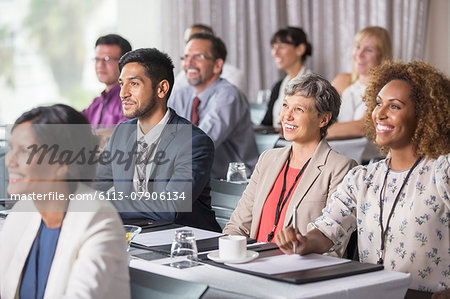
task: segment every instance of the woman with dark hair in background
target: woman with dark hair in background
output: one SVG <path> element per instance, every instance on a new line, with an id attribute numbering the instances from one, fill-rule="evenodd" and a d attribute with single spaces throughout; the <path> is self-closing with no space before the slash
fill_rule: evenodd
<path id="1" fill-rule="evenodd" d="M 8 192 L 14 200 L 20 199 L 9 214 L 0 233 L 0 297 L 4 299 L 18 298 L 130 298 L 130 292 L 125 233 L 119 216 L 110 203 L 98 199 L 96 193 L 86 184 L 95 177 L 95 165 L 88 161 L 90 151 L 96 152 L 96 139 L 91 133 L 91 129 L 86 118 L 71 107 L 64 105 L 56 105 L 48 107 L 39 107 L 24 113 L 14 124 L 9 141 L 9 150 L 6 156 L 6 164 L 9 174 Z"/>
<path id="2" fill-rule="evenodd" d="M 277 82 L 273 87 L 271 93 L 270 100 L 268 104 L 268 109 L 261 123 L 262 125 L 271 126 L 275 128 L 281 128 L 280 112 L 285 95 L 284 91 L 289 81 L 294 78 L 303 75 L 311 73 L 311 71 L 304 66 L 307 57 L 312 54 L 312 46 L 308 41 L 305 33 L 301 28 L 293 27 L 288 27 L 279 30 L 273 35 L 270 42 L 272 49 L 271 53 L 278 69 L 283 70 L 286 74 L 285 78 Z"/>

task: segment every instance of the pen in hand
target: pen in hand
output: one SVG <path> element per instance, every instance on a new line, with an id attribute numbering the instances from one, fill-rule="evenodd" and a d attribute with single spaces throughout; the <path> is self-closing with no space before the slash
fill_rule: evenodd
<path id="1" fill-rule="evenodd" d="M 295 235 L 295 239 L 298 233 L 297 222 L 297 210 L 296 206 L 294 206 L 293 211 L 293 219 L 292 223 Z M 297 248 L 297 242 L 295 241 L 293 245 L 293 253 L 296 254 Z"/>

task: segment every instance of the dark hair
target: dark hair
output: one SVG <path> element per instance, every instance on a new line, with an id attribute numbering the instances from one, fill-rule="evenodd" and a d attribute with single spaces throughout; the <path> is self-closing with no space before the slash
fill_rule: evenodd
<path id="1" fill-rule="evenodd" d="M 306 33 L 301 28 L 295 27 L 287 27 L 279 30 L 271 37 L 270 44 L 272 45 L 278 42 L 294 45 L 296 47 L 301 44 L 305 44 L 306 49 L 304 53 L 301 58 L 303 63 L 307 57 L 312 55 L 312 45 L 308 42 Z"/>
<path id="2" fill-rule="evenodd" d="M 65 151 L 72 153 L 79 153 L 82 149 L 87 155 L 87 151 L 96 149 L 98 142 L 97 138 L 92 134 L 91 127 L 87 119 L 80 112 L 69 106 L 62 104 L 58 104 L 51 106 L 43 106 L 32 109 L 22 114 L 15 122 L 12 128 L 12 132 L 19 125 L 29 121 L 32 125 L 32 131 L 37 141 L 42 145 L 46 145 L 50 148 L 54 145 L 58 145 L 58 153 L 61 154 Z M 95 172 L 96 168 L 94 163 L 80 162 L 82 163 L 66 162 L 59 160 L 59 164 L 68 164 L 68 174 L 67 179 L 70 191 L 75 192 L 78 182 L 83 181 L 85 183 L 95 178 Z"/>
<path id="3" fill-rule="evenodd" d="M 167 100 L 171 93 L 174 81 L 174 76 L 173 72 L 174 66 L 171 58 L 165 53 L 161 52 L 155 48 L 142 48 L 126 53 L 119 61 L 119 70 L 121 71 L 124 66 L 129 63 L 135 62 L 139 64 L 144 67 L 147 77 L 151 79 L 153 89 L 159 83 L 163 80 L 167 80 L 169 83 L 169 90 L 167 96 Z"/>
<path id="4" fill-rule="evenodd" d="M 322 138 L 326 136 L 328 127 L 337 121 L 341 104 L 341 99 L 336 89 L 332 86 L 330 82 L 318 74 L 311 73 L 306 75 L 300 76 L 290 80 L 285 90 L 286 97 L 298 94 L 306 98 L 314 97 L 315 101 L 315 106 L 319 114 L 331 113 L 331 118 L 327 125 L 319 129 Z"/>
<path id="5" fill-rule="evenodd" d="M 30 122 L 34 124 L 89 124 L 89 123 L 85 116 L 73 108 L 67 105 L 61 104 L 57 104 L 52 106 L 43 106 L 34 108 L 28 111 L 23 113 L 14 123 L 14 127 L 25 122 Z"/>
<path id="6" fill-rule="evenodd" d="M 95 48 L 99 45 L 117 45 L 120 47 L 121 51 L 121 56 L 122 56 L 126 53 L 132 50 L 132 48 L 129 42 L 125 39 L 119 35 L 115 34 L 107 34 L 109 35 L 102 36 L 98 38 L 95 44 Z"/>
<path id="7" fill-rule="evenodd" d="M 221 58 L 225 63 L 227 55 L 227 51 L 226 47 L 224 43 L 220 38 L 208 33 L 202 32 L 199 33 L 194 34 L 189 38 L 188 42 L 195 39 L 209 40 L 211 43 L 211 49 L 210 49 L 215 59 Z"/>
<path id="8" fill-rule="evenodd" d="M 195 29 L 193 28 L 199 29 L 203 32 L 208 33 L 214 35 L 216 34 L 214 33 L 213 29 L 209 26 L 203 24 L 197 23 L 189 27 L 191 29 Z"/>

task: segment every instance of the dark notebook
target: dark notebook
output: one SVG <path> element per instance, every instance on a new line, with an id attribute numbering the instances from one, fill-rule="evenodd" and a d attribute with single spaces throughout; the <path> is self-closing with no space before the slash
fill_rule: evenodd
<path id="1" fill-rule="evenodd" d="M 219 237 L 214 237 L 216 238 L 211 238 L 207 239 L 199 240 L 196 241 L 198 252 L 204 252 L 218 249 L 218 241 Z M 170 254 L 171 250 L 171 244 L 156 246 L 147 246 L 136 244 L 132 244 L 132 246 L 139 248 L 147 249 L 150 250 L 163 253 Z M 246 244 L 251 244 L 256 242 L 256 240 L 254 239 L 248 239 Z"/>
<path id="2" fill-rule="evenodd" d="M 162 227 L 165 229 L 173 228 L 178 227 L 182 227 L 180 226 L 171 222 L 165 221 L 157 221 L 149 219 L 142 219 L 144 218 L 135 219 L 131 218 L 133 219 L 122 219 L 123 224 L 126 225 L 134 225 L 139 226 L 146 232 L 150 231 L 154 231 L 153 228 Z"/>
<path id="3" fill-rule="evenodd" d="M 313 282 L 331 279 L 348 276 L 371 272 L 382 270 L 385 269 L 383 265 L 370 264 L 351 261 L 347 263 L 307 270 L 286 273 L 274 274 L 271 275 L 263 273 L 255 272 L 236 268 L 221 263 L 217 263 L 207 258 L 207 254 L 203 254 L 198 256 L 204 263 L 231 270 L 280 281 L 296 284 L 300 284 Z M 266 257 L 283 254 L 280 250 L 262 246 L 260 248 L 256 247 L 252 247 L 251 250 L 258 251 L 260 255 L 258 257 Z"/>
<path id="4" fill-rule="evenodd" d="M 140 223 L 144 226 L 143 228 L 143 232 L 148 232 L 165 230 L 182 227 L 181 225 L 175 224 L 166 223 L 158 222 L 151 223 Z M 206 239 L 200 240 L 196 240 L 197 248 L 199 253 L 218 249 L 218 236 L 213 238 Z M 155 246 L 147 246 L 139 244 L 133 243 L 130 245 L 133 247 L 150 250 L 169 255 L 171 251 L 171 244 Z M 246 244 L 251 244 L 257 241 L 254 239 L 248 239 Z M 135 221 L 133 225 L 138 225 Z"/>

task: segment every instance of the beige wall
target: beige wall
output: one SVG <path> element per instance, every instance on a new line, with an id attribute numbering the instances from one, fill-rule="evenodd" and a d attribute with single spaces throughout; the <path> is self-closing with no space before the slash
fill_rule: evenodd
<path id="1" fill-rule="evenodd" d="M 430 0 L 428 16 L 427 31 L 424 60 L 437 68 L 450 77 L 450 0 Z"/>

